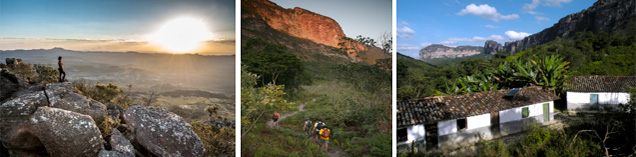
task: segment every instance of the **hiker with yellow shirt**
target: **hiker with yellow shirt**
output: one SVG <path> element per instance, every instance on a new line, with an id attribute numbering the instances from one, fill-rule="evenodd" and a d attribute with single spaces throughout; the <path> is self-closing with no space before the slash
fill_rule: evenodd
<path id="1" fill-rule="evenodd" d="M 321 148 L 324 142 L 325 147 L 325 151 L 328 151 L 328 147 L 329 139 L 331 133 L 330 128 L 329 130 L 325 124 L 320 131 L 319 133 L 320 137 L 319 144 Z"/>

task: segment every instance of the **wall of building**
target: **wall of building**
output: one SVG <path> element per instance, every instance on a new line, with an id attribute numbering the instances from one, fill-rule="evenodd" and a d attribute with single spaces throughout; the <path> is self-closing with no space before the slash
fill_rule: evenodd
<path id="1" fill-rule="evenodd" d="M 531 117 L 538 116 L 543 114 L 543 104 L 545 103 L 549 103 L 550 109 L 550 113 L 554 113 L 554 105 L 552 101 L 548 102 L 544 102 L 525 106 L 500 111 L 500 123 L 504 123 L 513 121 L 517 121 L 522 119 L 522 110 L 524 107 L 528 107 L 529 111 L 529 117 Z"/>
<path id="2" fill-rule="evenodd" d="M 437 123 L 438 128 L 438 132 L 439 136 L 441 136 L 456 133 L 457 131 L 457 121 L 456 119 L 452 119 L 454 120 L 441 121 Z"/>
<path id="3" fill-rule="evenodd" d="M 426 134 L 424 125 L 415 125 L 407 127 L 407 138 L 408 140 L 404 143 L 409 143 L 415 141 L 425 140 L 425 136 Z"/>
<path id="4" fill-rule="evenodd" d="M 467 130 L 490 126 L 490 114 L 482 114 L 484 115 L 480 115 L 469 117 L 467 117 Z"/>
<path id="5" fill-rule="evenodd" d="M 549 104 L 550 120 L 553 119 L 554 104 L 551 100 L 550 102 L 544 102 L 515 108 L 506 110 L 500 111 L 500 123 L 499 129 L 493 129 L 490 125 L 490 114 L 486 114 L 469 117 L 467 119 L 468 125 L 467 129 L 457 131 L 456 120 L 443 121 L 444 124 L 438 123 L 439 131 L 442 132 L 442 126 L 445 126 L 448 131 L 438 137 L 439 142 L 438 146 L 441 148 L 448 149 L 456 148 L 460 146 L 474 143 L 480 140 L 486 140 L 519 132 L 527 129 L 529 124 L 548 122 L 548 119 L 544 119 L 543 112 L 543 104 L 547 103 Z M 529 107 L 529 116 L 526 118 L 522 118 L 522 107 Z"/>
<path id="6" fill-rule="evenodd" d="M 617 92 L 575 92 L 568 91 L 566 94 L 567 106 L 568 110 L 586 110 L 590 109 L 590 94 L 598 94 L 599 101 L 599 105 L 606 107 L 613 107 L 618 104 L 626 104 L 629 100 L 629 93 Z"/>

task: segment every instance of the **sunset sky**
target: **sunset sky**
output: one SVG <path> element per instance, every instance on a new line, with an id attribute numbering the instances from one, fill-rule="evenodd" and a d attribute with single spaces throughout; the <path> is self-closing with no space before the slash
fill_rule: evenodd
<path id="1" fill-rule="evenodd" d="M 127 51 L 181 53 L 195 53 L 213 55 L 230 55 L 235 53 L 235 5 L 233 0 L 177 1 L 151 1 L 147 0 L 133 1 L 116 0 L 112 1 L 82 1 L 78 0 L 46 1 L 1 0 L 0 5 L 0 50 L 29 49 L 49 49 L 55 47 L 61 47 L 67 49 L 85 51 Z"/>

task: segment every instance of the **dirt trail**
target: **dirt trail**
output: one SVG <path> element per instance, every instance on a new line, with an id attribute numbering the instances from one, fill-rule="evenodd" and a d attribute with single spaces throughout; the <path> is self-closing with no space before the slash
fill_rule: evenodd
<path id="1" fill-rule="evenodd" d="M 336 146 L 332 144 L 330 144 L 329 147 L 328 155 L 331 157 L 337 157 L 346 156 L 346 154 L 343 150 Z M 278 121 L 279 123 L 284 119 L 290 116 L 292 116 L 296 114 L 301 111 L 304 111 L 304 108 L 307 103 L 316 101 L 315 97 L 312 101 L 302 103 L 302 104 L 298 106 L 298 110 L 287 114 L 281 115 Z M 273 121 L 272 121 L 271 120 L 267 122 L 267 124 L 270 128 L 274 128 Z M 317 141 L 315 141 L 313 137 L 309 139 L 317 143 Z M 324 147 L 322 147 L 323 152 L 324 151 Z"/>
<path id="2" fill-rule="evenodd" d="M 305 102 L 303 103 L 302 104 L 298 106 L 298 110 L 291 113 L 285 114 L 279 117 L 278 122 L 281 123 L 279 122 L 286 118 L 290 116 L 292 116 L 296 114 L 301 111 L 304 111 L 304 106 L 308 103 L 310 102 Z M 271 121 L 270 119 L 267 123 L 267 125 L 271 128 L 275 127 L 274 126 L 272 119 Z M 314 98 L 311 102 L 315 102 L 316 99 Z"/>

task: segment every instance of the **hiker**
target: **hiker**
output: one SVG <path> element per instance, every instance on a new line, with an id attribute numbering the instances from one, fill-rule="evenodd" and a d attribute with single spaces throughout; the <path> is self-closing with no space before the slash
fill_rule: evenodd
<path id="1" fill-rule="evenodd" d="M 325 124 L 321 130 L 320 129 L 319 135 L 320 133 L 320 137 L 319 144 L 321 148 L 324 143 L 325 146 L 325 151 L 328 152 L 328 148 L 329 138 L 331 134 L 330 129 L 329 130 Z"/>
<path id="2" fill-rule="evenodd" d="M 306 118 L 306 122 L 305 120 L 303 127 L 303 131 L 304 131 L 306 136 L 309 137 L 311 136 L 312 132 L 311 130 L 312 126 L 312 121 L 310 121 L 310 118 Z"/>
<path id="3" fill-rule="evenodd" d="M 59 75 L 59 82 L 64 82 L 65 80 L 66 73 L 65 72 L 63 68 L 63 63 L 62 58 L 60 55 L 58 58 L 58 63 L 59 69 L 58 67 Z"/>
<path id="4" fill-rule="evenodd" d="M 325 124 L 320 120 L 322 119 L 317 119 L 317 121 L 312 129 L 315 133 L 315 137 L 316 141 L 318 141 L 319 135 L 320 128 L 321 130 L 324 125 L 325 127 Z"/>
<path id="5" fill-rule="evenodd" d="M 279 113 L 278 113 L 276 110 L 272 116 L 272 118 L 274 126 L 277 126 L 277 122 L 280 117 Z"/>

